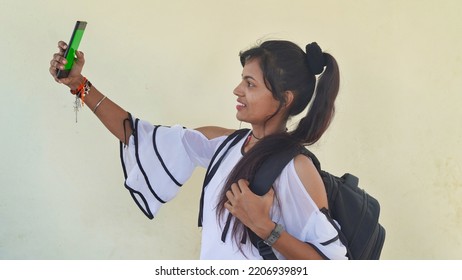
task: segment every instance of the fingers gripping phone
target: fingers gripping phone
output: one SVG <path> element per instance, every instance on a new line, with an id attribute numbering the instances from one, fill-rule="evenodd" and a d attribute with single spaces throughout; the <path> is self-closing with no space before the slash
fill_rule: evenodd
<path id="1" fill-rule="evenodd" d="M 77 21 L 67 48 L 65 52 L 64 56 L 67 62 L 67 63 L 64 67 L 64 69 L 57 69 L 57 78 L 60 78 L 59 79 L 68 77 L 74 63 L 75 57 L 75 53 L 79 46 L 85 30 L 87 23 L 88 22 L 82 21 Z"/>

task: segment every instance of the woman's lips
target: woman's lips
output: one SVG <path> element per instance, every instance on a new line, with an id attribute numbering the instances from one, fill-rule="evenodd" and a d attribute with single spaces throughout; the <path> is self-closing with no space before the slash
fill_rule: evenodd
<path id="1" fill-rule="evenodd" d="M 239 111 L 245 108 L 246 106 L 245 104 L 239 101 L 237 101 L 238 104 L 236 105 L 236 109 Z"/>

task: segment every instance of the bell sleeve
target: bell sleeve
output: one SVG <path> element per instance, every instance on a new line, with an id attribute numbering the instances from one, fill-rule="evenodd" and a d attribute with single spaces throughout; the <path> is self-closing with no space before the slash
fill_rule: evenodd
<path id="1" fill-rule="evenodd" d="M 125 181 L 125 185 L 138 207 L 149 219 L 153 219 L 155 215 L 162 205 L 175 197 L 184 183 L 189 179 L 197 166 L 206 166 L 210 160 L 214 147 L 214 141 L 210 141 L 200 133 L 177 125 L 170 127 L 154 125 L 138 119 L 130 121 L 134 132 L 130 137 L 127 146 L 120 142 L 120 155 Z"/>

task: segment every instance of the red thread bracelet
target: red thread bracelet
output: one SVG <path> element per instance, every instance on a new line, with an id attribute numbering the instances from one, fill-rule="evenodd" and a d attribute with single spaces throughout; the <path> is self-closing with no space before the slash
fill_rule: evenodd
<path id="1" fill-rule="evenodd" d="M 85 77 L 83 77 L 83 82 L 74 90 L 69 91 L 71 92 L 71 94 L 75 95 L 81 92 L 83 88 L 84 88 L 87 81 L 87 78 Z"/>
<path id="2" fill-rule="evenodd" d="M 83 82 L 74 90 L 70 90 L 71 94 L 76 95 L 76 98 L 80 98 L 82 103 L 82 107 L 84 104 L 84 98 L 89 92 L 92 85 L 90 81 L 85 77 L 83 77 Z"/>
<path id="3" fill-rule="evenodd" d="M 85 77 L 83 77 L 83 81 L 82 82 L 76 89 L 72 90 L 70 90 L 71 94 L 75 95 L 76 96 L 74 106 L 74 110 L 76 114 L 76 123 L 77 121 L 77 116 L 78 110 L 84 106 L 84 97 L 89 93 L 92 86 L 91 82 Z"/>

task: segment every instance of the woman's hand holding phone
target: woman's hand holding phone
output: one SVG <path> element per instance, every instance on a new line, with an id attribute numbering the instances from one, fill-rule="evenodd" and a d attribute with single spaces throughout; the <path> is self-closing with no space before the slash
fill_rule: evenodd
<path id="1" fill-rule="evenodd" d="M 76 57 L 73 66 L 69 73 L 68 77 L 59 79 L 57 75 L 57 70 L 64 69 L 67 62 L 64 55 L 68 46 L 65 42 L 61 41 L 57 43 L 58 45 L 59 52 L 54 54 L 52 59 L 50 63 L 50 68 L 49 70 L 54 79 L 58 82 L 66 85 L 72 89 L 76 88 L 82 81 L 83 77 L 81 73 L 85 62 L 84 54 L 80 51 L 75 51 Z"/>

